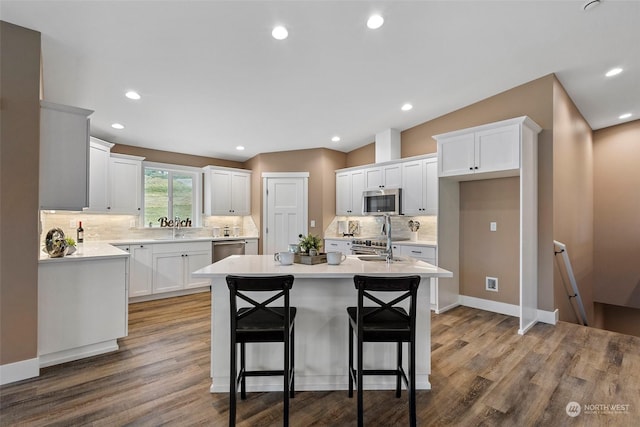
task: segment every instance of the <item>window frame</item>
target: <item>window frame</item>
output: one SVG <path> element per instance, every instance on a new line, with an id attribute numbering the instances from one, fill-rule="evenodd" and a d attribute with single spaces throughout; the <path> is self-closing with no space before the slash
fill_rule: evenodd
<path id="1" fill-rule="evenodd" d="M 141 216 L 143 224 L 143 228 L 148 229 L 157 229 L 160 227 L 149 227 L 145 221 L 146 209 L 145 197 L 146 193 L 145 176 L 146 168 L 151 169 L 160 170 L 168 172 L 169 189 L 172 189 L 173 177 L 174 173 L 193 175 L 192 214 L 193 212 L 192 223 L 192 228 L 201 228 L 202 220 L 202 195 L 203 173 L 201 168 L 189 166 L 163 163 L 146 161 L 142 161 L 142 211 Z M 169 199 L 168 206 L 169 215 L 172 216 L 173 203 L 172 194 L 168 194 Z"/>

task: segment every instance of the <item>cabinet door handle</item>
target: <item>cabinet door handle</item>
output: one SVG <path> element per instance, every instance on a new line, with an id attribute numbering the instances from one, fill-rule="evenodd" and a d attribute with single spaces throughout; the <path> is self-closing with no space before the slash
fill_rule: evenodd
<path id="1" fill-rule="evenodd" d="M 473 167 L 469 167 L 469 170 L 473 170 Z"/>
<path id="2" fill-rule="evenodd" d="M 477 171 L 478 167 L 479 166 L 475 166 L 474 170 L 475 168 Z"/>
<path id="3" fill-rule="evenodd" d="M 419 251 L 412 250 L 411 253 L 418 254 L 423 254 L 421 253 L 423 252 Z"/>

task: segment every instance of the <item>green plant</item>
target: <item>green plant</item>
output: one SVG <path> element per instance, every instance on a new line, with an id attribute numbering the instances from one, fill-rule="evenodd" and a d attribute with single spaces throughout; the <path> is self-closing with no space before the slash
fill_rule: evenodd
<path id="1" fill-rule="evenodd" d="M 309 234 L 306 236 L 299 234 L 300 241 L 299 245 L 302 252 L 307 252 L 311 249 L 315 249 L 319 251 L 322 245 L 322 240 L 320 237 Z"/>
<path id="2" fill-rule="evenodd" d="M 74 239 L 70 237 L 66 237 L 65 239 L 67 243 L 67 246 L 75 246 L 76 244 L 75 240 Z"/>

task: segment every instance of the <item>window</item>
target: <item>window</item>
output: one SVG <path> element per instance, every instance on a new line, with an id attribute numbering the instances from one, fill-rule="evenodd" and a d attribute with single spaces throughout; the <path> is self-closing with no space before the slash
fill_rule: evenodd
<path id="1" fill-rule="evenodd" d="M 200 226 L 200 202 L 199 197 L 201 185 L 202 173 L 200 169 L 196 168 L 174 165 L 144 162 L 144 226 L 149 227 L 160 227 L 163 218 L 172 219 L 178 217 L 182 220 L 190 219 L 192 226 Z"/>

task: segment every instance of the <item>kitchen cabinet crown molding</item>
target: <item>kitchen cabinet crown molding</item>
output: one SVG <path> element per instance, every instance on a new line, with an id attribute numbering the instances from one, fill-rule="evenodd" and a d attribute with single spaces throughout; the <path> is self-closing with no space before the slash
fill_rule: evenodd
<path id="1" fill-rule="evenodd" d="M 370 164 L 362 165 L 355 166 L 346 168 L 336 169 L 335 173 L 349 172 L 358 170 L 362 170 L 372 168 L 382 167 L 391 165 L 400 164 L 407 162 L 425 159 L 433 158 L 437 158 L 437 152 L 408 157 L 382 162 Z"/>

